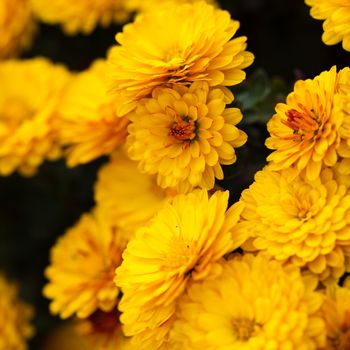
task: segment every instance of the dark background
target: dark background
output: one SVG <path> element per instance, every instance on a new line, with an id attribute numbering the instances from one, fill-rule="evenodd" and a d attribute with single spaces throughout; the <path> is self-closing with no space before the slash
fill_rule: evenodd
<path id="1" fill-rule="evenodd" d="M 263 167 L 268 153 L 264 146 L 264 141 L 267 135 L 266 122 L 273 113 L 275 104 L 283 100 L 297 79 L 311 78 L 335 64 L 340 68 L 348 65 L 350 53 L 343 51 L 340 44 L 332 47 L 325 46 L 321 40 L 322 22 L 311 19 L 308 8 L 302 1 L 292 0 L 232 0 L 220 2 L 222 7 L 230 11 L 233 18 L 241 22 L 239 34 L 248 36 L 248 49 L 255 54 L 255 63 L 247 70 L 248 80 L 239 87 L 233 89 L 236 96 L 236 104 L 244 111 L 244 120 L 241 125 L 249 137 L 247 144 L 239 150 L 237 163 L 225 169 L 226 178 L 219 185 L 231 191 L 231 201 L 237 200 L 242 190 L 251 184 L 255 172 Z M 43 336 L 58 320 L 49 316 L 47 309 L 48 303 L 41 295 L 41 290 L 44 283 L 43 271 L 48 262 L 49 250 L 58 236 L 76 221 L 83 212 L 89 210 L 93 204 L 93 186 L 98 168 L 106 159 L 100 159 L 90 164 L 67 170 L 63 161 L 44 164 L 34 178 L 23 178 L 16 174 L 0 179 L 0 268 L 12 279 L 19 281 L 23 298 L 35 305 L 37 336 L 32 340 L 31 349 L 37 349 Z M 122 29 L 119 25 L 105 29 L 97 29 L 91 36 L 66 37 L 57 26 L 40 25 L 40 31 L 31 50 L 22 57 L 46 56 L 57 62 L 63 63 L 73 70 L 84 70 L 96 57 L 104 57 L 107 49 L 114 43 L 114 34 Z"/>

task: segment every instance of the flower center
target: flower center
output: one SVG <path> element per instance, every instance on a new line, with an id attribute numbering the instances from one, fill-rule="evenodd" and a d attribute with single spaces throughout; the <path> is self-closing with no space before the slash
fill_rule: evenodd
<path id="1" fill-rule="evenodd" d="M 235 337 L 240 341 L 245 341 L 249 340 L 260 327 L 254 320 L 252 320 L 245 318 L 239 318 L 231 320 L 231 323 Z"/>
<path id="2" fill-rule="evenodd" d="M 286 112 L 287 120 L 282 122 L 286 125 L 293 130 L 293 136 L 287 137 L 288 139 L 299 140 L 303 140 L 307 141 L 311 140 L 316 136 L 318 131 L 320 127 L 320 123 L 317 117 L 312 109 L 310 111 L 303 107 L 303 112 L 298 111 L 295 109 L 291 109 Z"/>
<path id="3" fill-rule="evenodd" d="M 188 118 L 184 118 L 174 122 L 174 123 L 171 127 L 169 133 L 169 135 L 175 137 L 177 140 L 182 141 L 192 141 L 196 136 L 195 129 L 196 131 L 196 123 L 195 121 Z"/>

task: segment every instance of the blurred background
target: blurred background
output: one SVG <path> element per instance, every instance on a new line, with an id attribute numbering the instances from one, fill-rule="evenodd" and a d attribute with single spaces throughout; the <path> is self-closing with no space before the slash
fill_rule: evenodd
<path id="1" fill-rule="evenodd" d="M 303 1 L 289 0 L 221 0 L 220 4 L 222 8 L 228 10 L 233 18 L 241 22 L 239 34 L 248 36 L 248 49 L 255 54 L 255 63 L 248 69 L 246 82 L 233 90 L 236 97 L 235 104 L 242 109 L 244 117 L 241 127 L 249 136 L 247 144 L 238 151 L 238 160 L 236 164 L 225 168 L 225 180 L 217 185 L 230 190 L 232 203 L 238 199 L 242 190 L 252 183 L 255 172 L 263 167 L 268 152 L 264 145 L 264 141 L 267 136 L 266 123 L 273 113 L 275 104 L 284 100 L 287 93 L 293 89 L 294 82 L 299 79 L 311 78 L 335 64 L 340 68 L 349 65 L 349 53 L 342 50 L 341 45 L 327 47 L 321 42 L 322 22 L 312 19 L 309 15 L 309 9 Z M 66 168 L 64 161 L 44 164 L 34 178 L 24 178 L 16 174 L 0 179 L 0 270 L 4 270 L 10 278 L 18 281 L 21 286 L 22 298 L 35 305 L 36 311 L 35 325 L 38 333 L 31 343 L 31 349 L 39 349 L 41 343 L 47 333 L 59 320 L 50 316 L 48 312 L 48 303 L 40 294 L 45 281 L 43 271 L 48 262 L 50 248 L 58 237 L 79 218 L 82 213 L 89 210 L 93 205 L 93 188 L 97 170 L 106 159 L 101 159 L 90 164 L 72 169 Z M 104 57 L 108 48 L 114 44 L 115 33 L 121 30 L 121 26 L 112 26 L 106 29 L 98 29 L 90 36 L 79 35 L 72 37 L 66 37 L 58 26 L 41 25 L 33 47 L 22 56 L 26 58 L 38 56 L 46 56 L 57 62 L 66 64 L 71 70 L 78 71 L 85 69 L 95 58 Z"/>

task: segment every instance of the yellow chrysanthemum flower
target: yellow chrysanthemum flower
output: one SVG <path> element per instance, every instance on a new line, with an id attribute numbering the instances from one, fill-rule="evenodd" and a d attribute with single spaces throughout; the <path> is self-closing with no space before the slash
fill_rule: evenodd
<path id="1" fill-rule="evenodd" d="M 265 251 L 271 256 L 280 261 L 289 261 L 298 266 L 309 270 L 325 283 L 336 280 L 350 267 L 350 195 L 349 186 L 341 182 L 331 168 L 326 168 L 321 172 L 320 177 L 313 181 L 308 180 L 300 176 L 294 178 L 293 169 L 276 172 L 266 168 L 256 174 L 254 183 L 247 190 L 243 191 L 241 200 L 245 204 L 239 229 L 252 236 L 246 245 L 246 249 L 256 249 Z"/>
<path id="2" fill-rule="evenodd" d="M 343 288 L 338 286 L 334 286 L 326 290 L 326 295 L 321 309 L 321 313 L 326 325 L 327 345 L 321 349 L 328 350 L 346 350 L 350 349 L 350 290 L 347 288 Z"/>
<path id="3" fill-rule="evenodd" d="M 0 59 L 12 57 L 19 53 L 23 49 L 27 48 L 31 44 L 33 36 L 35 32 L 35 26 L 30 5 L 28 0 L 2 0 L 0 3 L 0 30 L 1 34 L 0 39 Z"/>
<path id="4" fill-rule="evenodd" d="M 107 312 L 115 308 L 118 301 L 119 290 L 113 282 L 115 268 L 121 264 L 121 255 L 125 245 L 125 240 L 119 235 L 117 230 L 111 227 L 105 220 L 101 220 L 99 211 L 95 211 L 81 217 L 77 224 L 67 231 L 58 241 L 51 251 L 51 264 L 47 267 L 45 274 L 49 281 L 43 291 L 45 296 L 51 300 L 50 308 L 51 314 L 58 314 L 65 319 L 75 314 L 80 318 L 85 318 L 91 315 L 98 309 Z"/>
<path id="5" fill-rule="evenodd" d="M 158 186 L 155 177 L 145 174 L 140 173 L 137 167 L 137 163 L 129 159 L 122 150 L 113 154 L 111 161 L 99 170 L 98 177 L 95 187 L 95 198 L 97 206 L 106 221 L 114 225 L 127 239 L 133 236 L 136 230 L 140 227 L 144 225 L 156 214 L 158 210 L 174 196 L 173 191 L 165 191 Z"/>
<path id="6" fill-rule="evenodd" d="M 59 112 L 58 128 L 62 144 L 68 147 L 67 151 L 68 165 L 73 166 L 91 161 L 102 155 L 108 155 L 124 142 L 126 138 L 128 121 L 126 118 L 117 118 L 115 112 L 115 107 L 111 99 L 107 94 L 107 84 L 105 80 L 106 66 L 104 61 L 100 60 L 94 63 L 91 68 L 84 72 L 77 75 L 68 87 L 61 103 Z"/>
<path id="7" fill-rule="evenodd" d="M 129 127 L 128 146 L 129 154 L 132 159 L 140 161 L 140 169 L 144 172 L 151 174 L 157 174 L 157 182 L 163 188 L 179 186 L 184 191 L 188 191 L 195 187 L 210 189 L 214 187 L 215 178 L 224 179 L 221 164 L 233 164 L 236 160 L 234 147 L 239 147 L 244 144 L 247 138 L 245 133 L 241 131 L 235 126 L 242 118 L 240 110 L 236 108 L 225 108 L 225 106 L 233 101 L 233 96 L 228 89 L 222 87 L 210 89 L 206 82 L 195 82 L 188 87 L 181 85 L 175 85 L 171 88 L 157 88 L 152 91 L 152 98 L 146 98 L 140 101 L 135 113 L 130 113 L 129 117 L 132 122 Z"/>
<path id="8" fill-rule="evenodd" d="M 77 0 L 73 2 L 66 0 L 53 0 L 49 1 L 43 0 L 30 0 L 35 15 L 44 22 L 50 24 L 60 24 L 67 35 L 74 35 L 78 33 L 89 34 L 99 25 L 106 27 L 114 22 L 123 23 L 129 18 L 129 12 L 125 6 L 125 0 Z"/>
<path id="9" fill-rule="evenodd" d="M 174 345 L 171 349 L 212 350 L 268 350 L 272 349 L 309 350 L 315 350 L 324 345 L 325 338 L 323 320 L 317 313 L 321 307 L 322 299 L 321 294 L 314 291 L 317 284 L 313 279 L 303 279 L 298 269 L 291 265 L 283 267 L 279 263 L 257 256 L 247 255 L 241 258 L 235 258 L 223 264 L 223 273 L 214 280 L 207 280 L 190 286 L 188 292 L 180 301 L 176 319 L 170 338 Z"/>
<path id="10" fill-rule="evenodd" d="M 60 148 L 54 124 L 58 106 L 62 93 L 69 79 L 69 74 L 62 66 L 54 65 L 47 60 L 42 58 L 28 60 L 10 60 L 0 62 L 0 175 L 8 175 L 17 170 L 24 175 L 32 175 L 45 159 L 57 159 L 60 155 Z"/>
<path id="11" fill-rule="evenodd" d="M 0 274 L 0 350 L 26 350 L 27 348 L 26 341 L 33 335 L 34 330 L 30 322 L 33 316 L 33 311 L 32 307 L 24 303 L 18 299 L 18 290 L 16 286 L 8 281 Z"/>
<path id="12" fill-rule="evenodd" d="M 156 11 L 150 11 L 138 16 L 134 22 L 125 26 L 123 32 L 116 35 L 116 40 L 120 45 L 112 48 L 109 55 L 111 84 L 117 101 L 118 109 L 118 114 L 122 116 L 134 108 L 140 98 L 149 96 L 155 87 L 176 83 L 188 84 L 197 81 L 207 81 L 210 86 L 224 85 L 229 86 L 242 82 L 245 78 L 245 74 L 242 69 L 250 65 L 253 60 L 253 55 L 246 51 L 246 37 L 240 37 L 232 39 L 239 27 L 239 22 L 231 20 L 229 13 L 202 2 L 197 2 L 193 4 L 181 4 L 173 3 L 158 7 Z"/>
<path id="13" fill-rule="evenodd" d="M 240 202 L 226 211 L 229 192 L 215 192 L 209 199 L 207 191 L 197 190 L 187 195 L 180 195 L 175 197 L 172 204 L 160 210 L 150 224 L 138 230 L 135 237 L 129 241 L 127 248 L 124 252 L 122 265 L 116 271 L 116 284 L 122 289 L 123 295 L 118 308 L 123 312 L 120 318 L 124 326 L 124 333 L 128 336 L 134 336 L 132 342 L 140 349 L 168 349 L 167 344 L 168 334 L 173 321 L 177 303 L 190 281 L 212 277 L 221 271 L 220 259 L 227 253 L 240 246 L 245 237 L 235 236 L 234 229 L 242 209 Z"/>
<path id="14" fill-rule="evenodd" d="M 318 177 L 323 165 L 332 166 L 337 162 L 338 156 L 337 150 L 341 140 L 340 130 L 345 116 L 344 107 L 344 95 L 338 91 L 342 88 L 338 82 L 343 80 L 342 75 L 349 75 L 349 67 L 337 73 L 335 66 L 329 71 L 325 71 L 315 78 L 297 82 L 292 93 L 288 95 L 286 104 L 282 103 L 277 104 L 275 114 L 268 123 L 268 129 L 271 135 L 266 141 L 267 148 L 275 150 L 267 159 L 273 171 L 293 167 L 299 172 L 304 171 L 310 180 L 314 180 Z"/>
<path id="15" fill-rule="evenodd" d="M 350 4 L 348 0 L 305 0 L 306 4 L 311 7 L 310 13 L 313 18 L 320 20 L 325 20 L 323 24 L 324 34 L 323 32 L 322 39 L 326 45 L 333 45 L 342 41 L 342 45 L 345 50 L 350 51 L 350 31 L 349 27 L 350 23 Z"/>

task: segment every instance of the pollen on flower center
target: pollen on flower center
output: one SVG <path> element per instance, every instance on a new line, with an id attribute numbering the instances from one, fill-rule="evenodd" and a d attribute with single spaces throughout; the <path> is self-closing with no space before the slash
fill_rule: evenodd
<path id="1" fill-rule="evenodd" d="M 195 129 L 196 131 L 196 125 L 195 121 L 190 119 L 185 118 L 177 121 L 171 126 L 169 133 L 169 135 L 175 137 L 177 140 L 182 141 L 192 141 L 196 136 Z"/>
<path id="2" fill-rule="evenodd" d="M 308 111 L 305 107 L 302 112 L 298 111 L 295 109 L 291 109 L 286 112 L 287 120 L 282 122 L 286 125 L 293 130 L 293 135 L 290 139 L 297 139 L 301 138 L 307 141 L 313 138 L 317 133 L 319 129 L 320 125 L 318 118 L 315 114 L 313 110 Z"/>
<path id="3" fill-rule="evenodd" d="M 245 341 L 249 340 L 256 331 L 259 326 L 258 326 L 254 320 L 252 320 L 245 318 L 235 318 L 237 319 L 232 319 L 231 323 L 232 325 L 233 331 L 236 338 L 241 341 Z"/>

